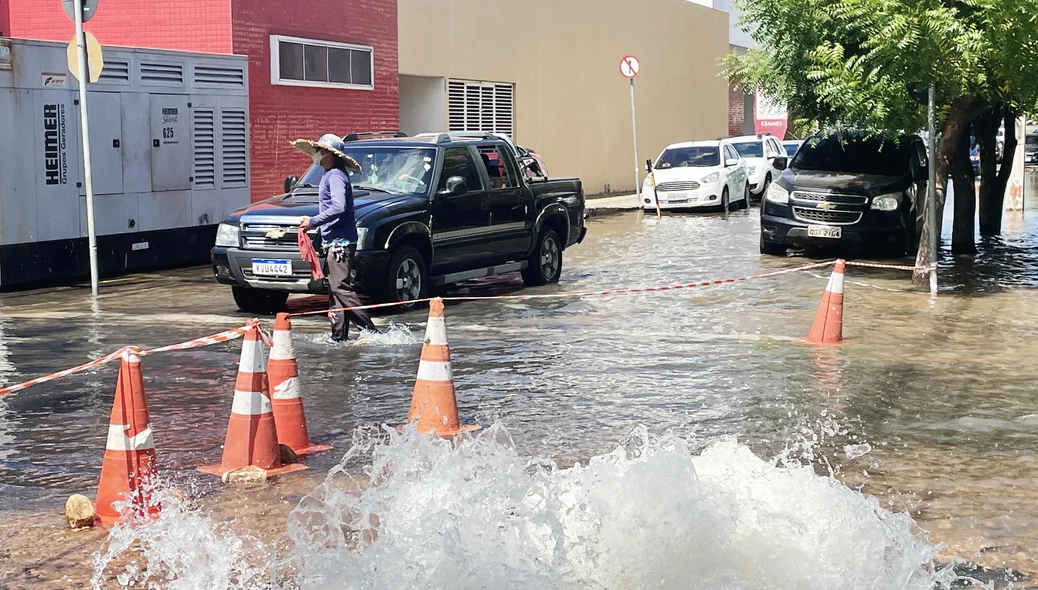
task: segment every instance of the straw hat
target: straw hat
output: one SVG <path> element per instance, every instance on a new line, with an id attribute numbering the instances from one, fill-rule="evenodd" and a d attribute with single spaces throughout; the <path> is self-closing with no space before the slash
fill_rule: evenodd
<path id="1" fill-rule="evenodd" d="M 351 157 L 345 153 L 345 145 L 342 139 L 333 134 L 325 134 L 319 140 L 315 141 L 304 139 L 296 140 L 290 143 L 294 148 L 312 157 L 316 155 L 319 150 L 324 150 L 332 153 L 344 160 L 347 168 L 355 172 L 360 172 L 362 167 Z"/>

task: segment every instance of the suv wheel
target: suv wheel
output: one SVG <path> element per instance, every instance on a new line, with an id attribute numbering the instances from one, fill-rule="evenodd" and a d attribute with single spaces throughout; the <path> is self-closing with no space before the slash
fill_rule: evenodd
<path id="1" fill-rule="evenodd" d="M 239 287 L 232 287 L 232 294 L 235 302 L 239 309 L 244 312 L 262 315 L 269 315 L 284 311 L 290 293 L 285 292 Z"/>
<path id="2" fill-rule="evenodd" d="M 385 298 L 387 302 L 413 302 L 426 298 L 428 286 L 426 263 L 417 249 L 412 246 L 405 245 L 394 251 L 387 269 L 387 284 L 385 290 Z M 407 303 L 399 307 L 405 310 L 413 309 L 417 303 Z"/>
<path id="3" fill-rule="evenodd" d="M 787 252 L 787 247 L 780 244 L 776 244 L 765 241 L 762 234 L 760 238 L 760 253 L 763 255 L 782 256 L 786 256 Z"/>
<path id="4" fill-rule="evenodd" d="M 553 230 L 544 230 L 540 235 L 537 246 L 528 261 L 528 267 L 522 271 L 522 276 L 526 285 L 531 286 L 539 286 L 557 282 L 560 280 L 563 261 L 563 253 L 557 233 Z"/>

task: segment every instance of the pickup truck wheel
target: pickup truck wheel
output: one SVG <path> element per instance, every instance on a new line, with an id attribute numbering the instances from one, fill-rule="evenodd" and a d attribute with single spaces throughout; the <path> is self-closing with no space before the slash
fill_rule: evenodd
<path id="1" fill-rule="evenodd" d="M 545 230 L 539 238 L 537 247 L 528 261 L 528 267 L 521 272 L 526 286 L 540 286 L 560 281 L 563 259 L 563 253 L 557 233 L 553 230 Z"/>
<path id="2" fill-rule="evenodd" d="M 235 302 L 239 309 L 244 312 L 262 315 L 269 315 L 284 311 L 290 293 L 275 291 L 238 287 L 232 287 L 232 294 Z"/>
<path id="3" fill-rule="evenodd" d="M 388 268 L 385 294 L 388 302 L 399 302 L 416 301 L 426 298 L 428 286 L 426 263 L 417 249 L 411 246 L 402 246 L 393 253 Z M 415 307 L 416 303 L 400 305 L 401 309 L 409 310 Z"/>

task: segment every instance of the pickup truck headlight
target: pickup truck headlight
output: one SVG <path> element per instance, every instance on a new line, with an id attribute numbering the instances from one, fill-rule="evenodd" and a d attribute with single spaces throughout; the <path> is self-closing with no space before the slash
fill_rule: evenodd
<path id="1" fill-rule="evenodd" d="M 222 223 L 218 226 L 218 230 L 216 235 L 215 246 L 220 247 L 237 247 L 239 244 L 239 227 L 236 225 Z"/>
<path id="2" fill-rule="evenodd" d="M 357 250 L 365 250 L 370 249 L 370 245 L 368 241 L 369 232 L 367 227 L 357 227 Z"/>
<path id="3" fill-rule="evenodd" d="M 714 183 L 718 181 L 720 177 L 720 172 L 715 172 L 708 175 L 701 180 L 701 184 L 709 184 Z"/>
<path id="4" fill-rule="evenodd" d="M 778 204 L 788 204 L 789 200 L 789 192 L 785 189 L 776 183 L 772 183 L 769 187 L 766 197 L 767 201 Z"/>
<path id="5" fill-rule="evenodd" d="M 898 210 L 900 203 L 900 194 L 898 193 L 879 195 L 872 200 L 871 209 L 875 210 L 888 212 Z"/>

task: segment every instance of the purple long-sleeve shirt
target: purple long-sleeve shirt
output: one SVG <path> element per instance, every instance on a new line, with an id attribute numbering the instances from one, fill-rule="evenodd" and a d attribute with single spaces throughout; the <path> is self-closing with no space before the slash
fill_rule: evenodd
<path id="1" fill-rule="evenodd" d="M 319 191 L 319 214 L 310 219 L 311 227 L 320 228 L 323 243 L 328 244 L 338 241 L 353 243 L 357 242 L 357 233 L 352 186 L 348 177 L 342 170 L 333 169 L 326 172 L 321 179 Z"/>

